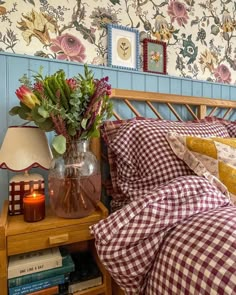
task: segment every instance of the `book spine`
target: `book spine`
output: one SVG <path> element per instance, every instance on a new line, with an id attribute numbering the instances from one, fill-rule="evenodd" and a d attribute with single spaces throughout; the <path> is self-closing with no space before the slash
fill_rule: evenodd
<path id="1" fill-rule="evenodd" d="M 69 279 L 69 274 L 65 274 L 67 275 L 60 275 L 50 278 L 42 280 L 28 284 L 23 285 L 11 288 L 9 288 L 9 295 L 22 295 L 30 293 L 47 288 L 57 285 L 62 284 L 68 281 Z"/>
<path id="2" fill-rule="evenodd" d="M 26 265 L 22 265 L 18 267 L 20 268 L 8 269 L 8 277 L 9 279 L 25 275 L 47 270 L 50 269 L 60 267 L 62 266 L 62 257 L 53 257 L 53 259 L 52 260 L 42 261 L 34 261 L 33 263 Z"/>
<path id="3" fill-rule="evenodd" d="M 68 289 L 69 294 L 72 293 L 79 292 L 85 289 L 86 289 L 98 286 L 102 284 L 102 277 L 99 277 L 91 279 L 88 280 L 75 283 L 69 284 Z"/>
<path id="4" fill-rule="evenodd" d="M 22 285 L 31 283 L 32 282 L 56 276 L 62 274 L 70 273 L 71 272 L 75 270 L 74 264 L 70 256 L 63 258 L 63 263 L 62 267 L 58 267 L 50 269 L 43 271 L 37 272 L 30 274 L 13 278 L 9 279 L 8 280 L 8 287 L 10 288 Z"/>
<path id="5" fill-rule="evenodd" d="M 26 294 L 29 295 L 54 295 L 59 293 L 59 286 L 57 285 L 55 286 L 54 286 L 40 290 L 30 293 Z"/>

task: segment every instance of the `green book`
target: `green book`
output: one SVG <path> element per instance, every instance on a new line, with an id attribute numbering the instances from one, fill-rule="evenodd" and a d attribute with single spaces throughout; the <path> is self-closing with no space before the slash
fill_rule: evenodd
<path id="1" fill-rule="evenodd" d="M 57 276 L 58 275 L 72 272 L 75 270 L 75 266 L 70 254 L 68 254 L 62 257 L 62 266 L 43 271 L 30 274 L 13 278 L 9 279 L 8 282 L 8 288 L 11 288 L 41 280 Z"/>

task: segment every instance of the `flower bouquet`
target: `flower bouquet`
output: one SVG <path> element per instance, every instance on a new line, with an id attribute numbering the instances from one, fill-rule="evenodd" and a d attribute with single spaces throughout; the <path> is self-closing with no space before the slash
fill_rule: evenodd
<path id="1" fill-rule="evenodd" d="M 84 66 L 84 75 L 79 74 L 72 78 L 66 78 L 66 74 L 63 70 L 59 70 L 51 75 L 43 76 L 43 69 L 41 66 L 39 71 L 33 75 L 33 83 L 25 74 L 19 81 L 23 84 L 15 91 L 20 103 L 9 111 L 10 115 L 16 115 L 25 120 L 34 122 L 38 127 L 46 132 L 54 131 L 55 135 L 52 141 L 51 147 L 55 159 L 54 163 L 56 168 L 60 163 L 59 169 L 49 171 L 49 191 L 50 201 L 53 201 L 53 210 L 60 209 L 67 213 L 58 214 L 65 218 L 67 214 L 71 217 L 81 217 L 87 214 L 93 206 L 94 198 L 90 194 L 86 194 L 86 191 L 101 193 L 94 188 L 99 187 L 93 180 L 88 178 L 97 169 L 90 169 L 91 163 L 95 163 L 95 159 L 86 151 L 82 148 L 81 141 L 88 140 L 93 137 L 99 137 L 99 128 L 103 121 L 109 118 L 112 114 L 112 105 L 109 96 L 111 93 L 111 87 L 108 81 L 108 76 L 100 79 L 95 79 L 93 74 L 86 64 Z M 85 212 L 76 213 L 82 208 Z M 88 185 L 86 187 L 82 186 L 84 182 Z"/>

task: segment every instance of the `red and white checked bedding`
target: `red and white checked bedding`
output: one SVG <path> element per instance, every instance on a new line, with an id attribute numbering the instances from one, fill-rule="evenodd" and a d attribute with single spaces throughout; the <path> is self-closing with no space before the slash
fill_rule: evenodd
<path id="1" fill-rule="evenodd" d="M 113 191 L 112 196 L 113 200 L 134 200 L 138 198 L 141 192 L 145 194 L 153 187 L 164 184 L 177 177 L 195 174 L 185 163 L 178 158 L 172 150 L 165 136 L 170 133 L 176 133 L 182 135 L 189 135 L 205 137 L 211 137 L 215 136 L 222 137 L 230 137 L 225 126 L 217 122 L 207 123 L 179 122 L 148 119 L 144 120 L 140 119 L 138 120 L 131 120 L 121 125 L 115 135 L 108 133 L 107 135 L 110 139 L 108 146 L 109 151 L 108 156 L 110 164 L 110 171 L 112 182 Z"/>
<path id="2" fill-rule="evenodd" d="M 94 235 L 98 254 L 102 262 L 115 280 L 124 289 L 126 294 L 165 295 L 199 294 L 203 295 L 224 294 L 236 295 L 236 207 L 232 205 L 227 197 L 205 179 L 197 176 L 182 176 L 152 190 L 148 193 L 140 197 L 90 228 Z"/>

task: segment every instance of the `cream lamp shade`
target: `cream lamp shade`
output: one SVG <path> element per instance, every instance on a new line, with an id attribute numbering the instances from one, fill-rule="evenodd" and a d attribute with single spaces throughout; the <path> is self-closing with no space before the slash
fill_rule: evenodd
<path id="1" fill-rule="evenodd" d="M 3 142 L 1 147 L 0 154 L 0 168 L 9 170 L 17 172 L 29 170 L 31 168 L 36 167 L 40 167 L 44 169 L 49 169 L 51 164 L 52 158 L 52 154 L 45 133 L 40 129 L 36 127 L 28 126 L 14 126 L 8 128 Z"/>
<path id="2" fill-rule="evenodd" d="M 0 168 L 16 172 L 24 172 L 24 174 L 17 174 L 12 177 L 9 182 L 9 211 L 10 215 L 23 214 L 23 197 L 27 194 L 33 191 L 37 191 L 44 194 L 44 179 L 40 174 L 34 173 L 28 173 L 28 169 L 39 167 L 47 170 L 51 167 L 52 155 L 45 133 L 37 127 L 29 126 L 10 126 L 7 131 L 0 150 Z"/>

